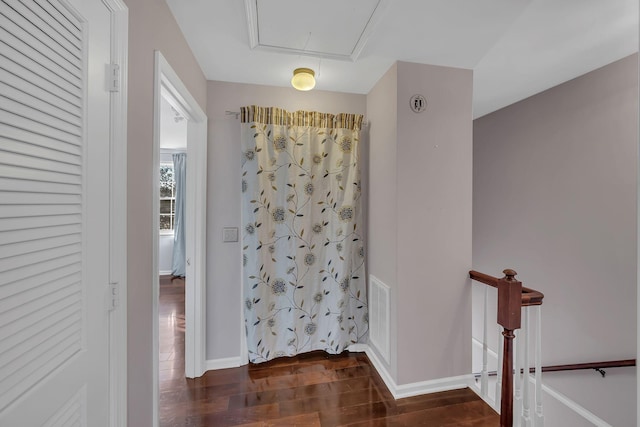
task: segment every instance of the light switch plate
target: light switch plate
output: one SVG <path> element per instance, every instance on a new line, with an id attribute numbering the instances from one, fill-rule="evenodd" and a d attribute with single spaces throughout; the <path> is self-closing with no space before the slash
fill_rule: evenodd
<path id="1" fill-rule="evenodd" d="M 223 230 L 223 242 L 237 242 L 238 240 L 238 228 L 236 227 L 224 227 Z"/>

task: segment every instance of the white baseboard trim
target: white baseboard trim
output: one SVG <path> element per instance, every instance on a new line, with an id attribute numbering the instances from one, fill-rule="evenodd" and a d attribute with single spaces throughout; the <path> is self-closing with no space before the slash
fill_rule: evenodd
<path id="1" fill-rule="evenodd" d="M 500 402 L 496 403 L 494 399 L 489 395 L 484 397 L 481 392 L 481 388 L 480 382 L 476 383 L 474 379 L 472 379 L 469 388 L 488 405 L 492 408 L 499 414 L 500 412 Z"/>
<path id="2" fill-rule="evenodd" d="M 168 271 L 159 271 L 159 275 L 171 275 L 172 273 L 172 271 L 170 270 Z"/>
<path id="3" fill-rule="evenodd" d="M 370 347 L 366 344 L 356 343 L 358 344 L 352 344 L 348 347 L 348 351 L 351 352 L 364 352 L 366 353 L 369 348 Z"/>
<path id="4" fill-rule="evenodd" d="M 469 387 L 469 382 L 474 380 L 472 374 L 442 378 L 414 383 L 404 384 L 397 386 L 394 395 L 395 399 L 420 395 L 452 390 L 461 389 Z"/>
<path id="5" fill-rule="evenodd" d="M 237 357 L 233 357 L 217 359 L 207 360 L 205 366 L 206 370 L 214 370 L 232 368 L 238 367 L 247 363 L 241 363 L 241 359 L 238 355 Z"/>
<path id="6" fill-rule="evenodd" d="M 375 353 L 368 345 L 359 345 L 355 348 L 365 347 L 365 352 L 378 373 L 395 399 L 398 399 L 420 395 L 465 388 L 470 387 L 474 380 L 474 376 L 471 374 L 453 377 L 443 378 L 412 383 L 397 385 L 391 375 Z M 351 346 L 349 351 L 354 351 Z"/>

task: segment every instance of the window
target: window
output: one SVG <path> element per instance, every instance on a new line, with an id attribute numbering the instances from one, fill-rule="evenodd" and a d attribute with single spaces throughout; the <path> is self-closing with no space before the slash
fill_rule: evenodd
<path id="1" fill-rule="evenodd" d="M 160 168 L 160 232 L 163 234 L 169 234 L 173 232 L 175 219 L 175 187 L 174 168 L 172 163 L 161 163 Z"/>

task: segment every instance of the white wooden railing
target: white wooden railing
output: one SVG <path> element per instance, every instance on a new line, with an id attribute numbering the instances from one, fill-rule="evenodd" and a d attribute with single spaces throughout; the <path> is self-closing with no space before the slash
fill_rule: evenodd
<path id="1" fill-rule="evenodd" d="M 505 270 L 505 277 L 500 279 L 474 271 L 470 271 L 470 277 L 479 284 L 474 284 L 474 349 L 473 353 L 475 381 L 471 386 L 489 405 L 501 415 L 500 425 L 506 427 L 516 426 L 529 427 L 545 426 L 545 415 L 543 409 L 543 391 L 547 400 L 548 423 L 555 425 L 567 422 L 567 418 L 580 417 L 578 422 L 600 427 L 612 427 L 611 425 L 563 394 L 542 383 L 542 373 L 583 370 L 594 370 L 604 378 L 607 368 L 636 367 L 636 359 L 616 360 L 560 365 L 542 366 L 541 354 L 542 318 L 542 302 L 544 295 L 537 291 L 524 287 L 517 281 L 513 270 Z M 511 370 L 502 368 L 506 365 L 503 359 L 505 341 L 514 349 L 509 354 L 513 361 Z M 503 396 L 504 372 L 511 373 L 511 396 Z M 511 417 L 506 417 L 502 410 L 506 403 L 506 407 L 511 406 Z M 504 288 L 516 290 L 510 294 Z M 511 344 L 509 336 L 514 336 Z"/>
<path id="2" fill-rule="evenodd" d="M 542 293 L 528 288 L 523 288 L 521 283 L 515 280 L 515 271 L 505 269 L 505 277 L 500 279 L 473 271 L 469 273 L 471 278 L 487 285 L 483 289 L 483 310 L 482 315 L 483 323 L 481 349 L 482 347 L 482 363 L 477 386 L 477 393 L 501 415 L 501 426 L 544 427 L 544 418 L 542 397 L 541 334 L 542 327 L 541 308 L 543 297 Z M 513 366 L 513 396 L 502 396 L 503 366 Z M 498 297 L 498 323 L 488 309 Z M 490 352 L 497 356 L 496 371 L 489 371 L 489 362 Z M 497 327 L 499 334 L 494 346 L 490 345 L 490 331 Z M 503 408 L 512 408 L 513 413 L 512 417 L 502 415 Z M 509 351 L 511 347 L 510 339 L 513 335 L 513 352 L 504 350 L 504 342 L 509 343 Z M 517 296 L 509 296 L 506 289 L 513 285 Z M 513 358 L 512 364 L 506 364 L 504 357 Z M 531 378 L 530 368 L 532 360 L 534 376 Z M 490 347 L 497 348 L 497 353 L 492 353 Z M 491 287 L 499 289 L 497 294 Z M 489 392 L 494 387 L 493 393 Z"/>

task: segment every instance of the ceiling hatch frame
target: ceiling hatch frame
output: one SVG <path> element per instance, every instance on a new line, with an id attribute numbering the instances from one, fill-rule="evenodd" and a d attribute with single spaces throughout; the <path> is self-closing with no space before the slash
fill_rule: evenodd
<path id="1" fill-rule="evenodd" d="M 359 57 L 372 34 L 377 24 L 379 23 L 390 0 L 378 0 L 370 16 L 361 32 L 351 54 L 345 54 L 316 51 L 264 44 L 260 43 L 258 17 L 258 0 L 244 0 L 249 39 L 250 48 L 253 49 L 297 55 L 303 55 L 321 58 L 355 62 Z"/>

